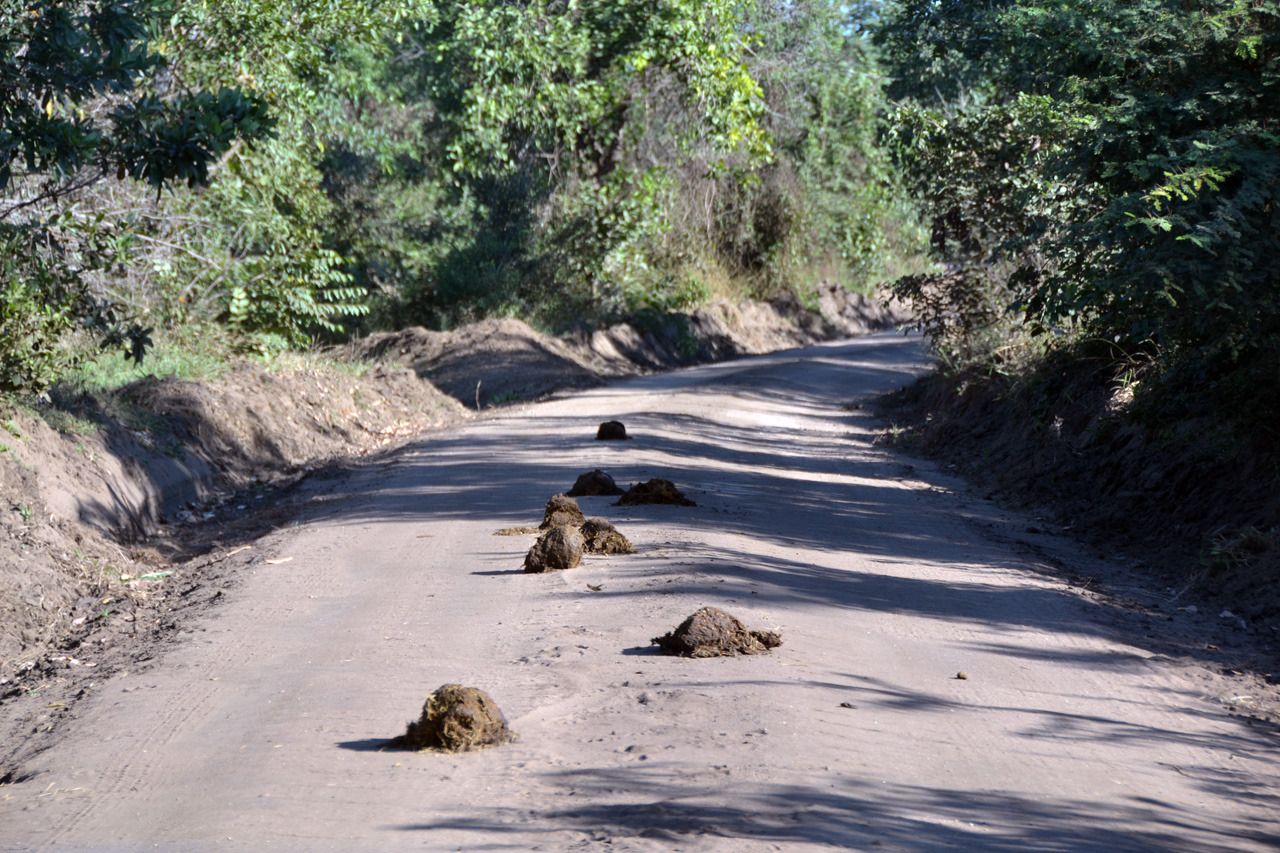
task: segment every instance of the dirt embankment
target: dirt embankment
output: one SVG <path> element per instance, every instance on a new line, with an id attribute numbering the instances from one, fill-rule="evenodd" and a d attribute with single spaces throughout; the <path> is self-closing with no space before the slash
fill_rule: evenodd
<path id="1" fill-rule="evenodd" d="M 168 561 L 182 555 L 181 534 L 201 523 L 227 524 L 251 508 L 253 492 L 288 481 L 333 458 L 366 453 L 398 438 L 462 418 L 462 407 L 408 370 L 380 365 L 360 376 L 334 371 L 303 371 L 281 374 L 243 363 L 218 383 L 197 383 L 173 378 L 139 381 L 101 400 L 84 399 L 75 407 L 74 418 L 57 413 L 70 430 L 57 432 L 41 417 L 29 411 L 11 411 L 0 423 L 0 677 L 0 697 L 54 649 L 65 648 L 68 638 L 88 630 L 106 609 L 116 610 L 165 582 Z"/>
<path id="2" fill-rule="evenodd" d="M 790 296 L 767 302 L 715 303 L 688 314 L 649 315 L 598 331 L 579 326 L 563 338 L 546 337 L 519 320 L 491 320 L 442 333 L 415 327 L 392 333 L 376 334 L 353 345 L 354 355 L 397 362 L 412 367 L 423 377 L 473 410 L 510 401 L 534 399 L 556 391 L 593 386 L 613 378 L 800 346 L 892 328 L 907 319 L 903 309 L 853 293 L 834 285 L 819 286 L 814 312 Z"/>
<path id="3" fill-rule="evenodd" d="M 338 370 L 275 372 L 241 363 L 219 382 L 199 383 L 171 378 L 143 380 L 100 400 L 85 399 L 51 420 L 69 427 L 60 433 L 35 413 L 18 410 L 0 417 L 0 700 L 75 663 L 76 646 L 105 621 L 124 619 L 149 596 L 158 600 L 173 583 L 171 563 L 223 542 L 219 531 L 255 509 L 254 492 L 290 481 L 328 461 L 359 454 L 466 416 L 462 405 L 477 408 L 600 383 L 616 377 L 838 338 L 888 327 L 902 319 L 897 311 L 837 287 L 821 289 L 817 314 L 793 300 L 710 306 L 688 315 L 666 315 L 598 331 L 580 330 L 562 339 L 546 336 L 515 320 L 488 321 L 442 334 L 419 329 L 374 336 L 351 347 L 357 357 L 377 363 L 362 375 Z"/>
<path id="4" fill-rule="evenodd" d="M 1181 604 L 1211 610 L 1214 617 L 1242 622 L 1280 647 L 1280 457 L 1266 439 L 1233 436 L 1223 423 L 1191 422 L 1158 431 L 1134 422 L 1128 411 L 1132 395 L 1120 377 L 1085 361 L 1031 381 L 999 376 L 931 376 L 886 400 L 883 413 L 894 423 L 886 437 L 904 450 L 934 458 L 979 486 L 987 496 L 1018 507 L 1042 507 L 1047 521 L 1108 551 L 1131 555 L 1139 570 Z M 1280 650 L 1271 665 L 1280 666 Z"/>

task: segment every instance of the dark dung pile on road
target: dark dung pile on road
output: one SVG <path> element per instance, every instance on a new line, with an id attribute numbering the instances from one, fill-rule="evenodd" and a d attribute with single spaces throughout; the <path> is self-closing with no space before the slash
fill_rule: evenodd
<path id="1" fill-rule="evenodd" d="M 579 476 L 570 490 L 564 494 L 570 497 L 597 496 L 619 496 L 624 494 L 624 490 L 618 486 L 611 475 L 600 469 L 595 469 Z"/>
<path id="2" fill-rule="evenodd" d="M 455 684 L 446 684 L 437 689 L 425 702 L 420 719 L 409 723 L 405 734 L 388 742 L 387 747 L 414 750 L 438 750 L 458 752 L 506 743 L 515 737 L 497 705 L 487 693 L 479 689 Z"/>
<path id="3" fill-rule="evenodd" d="M 543 522 L 537 527 L 519 526 L 498 530 L 492 535 L 503 536 L 537 534 L 565 525 L 580 527 L 586 520 L 576 500 L 564 494 L 558 494 L 550 498 L 545 506 Z"/>
<path id="4" fill-rule="evenodd" d="M 563 494 L 557 494 L 548 500 L 545 508 L 544 519 L 541 525 L 541 530 L 547 530 L 564 525 L 582 525 L 585 521 L 585 517 L 575 499 Z"/>
<path id="5" fill-rule="evenodd" d="M 619 500 L 614 506 L 628 506 L 652 504 L 659 504 L 689 506 L 697 506 L 695 502 L 687 498 L 670 480 L 656 478 L 645 482 L 633 485 Z"/>
<path id="6" fill-rule="evenodd" d="M 631 437 L 627 435 L 625 426 L 622 422 L 616 421 L 608 421 L 600 424 L 596 435 L 597 440 L 629 440 Z"/>
<path id="7" fill-rule="evenodd" d="M 737 618 L 716 607 L 703 607 L 689 617 L 674 631 L 652 640 L 653 644 L 658 645 L 663 653 L 696 658 L 742 655 L 751 655 L 763 653 L 782 644 L 781 635 L 775 632 L 748 630 Z"/>
<path id="8" fill-rule="evenodd" d="M 571 569 L 580 564 L 585 546 L 585 541 L 582 533 L 576 525 L 566 524 L 551 529 L 542 535 L 530 549 L 525 558 L 524 569 L 525 573 L 543 573 L 549 571 Z"/>

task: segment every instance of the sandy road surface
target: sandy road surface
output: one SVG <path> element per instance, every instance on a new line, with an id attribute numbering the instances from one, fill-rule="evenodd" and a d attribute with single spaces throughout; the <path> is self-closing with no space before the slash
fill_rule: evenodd
<path id="1" fill-rule="evenodd" d="M 1040 573 L 986 531 L 1010 519 L 871 444 L 871 421 L 841 404 L 903 382 L 921 367 L 917 344 L 878 336 L 648 378 L 512 411 L 423 442 L 334 483 L 332 499 L 297 529 L 270 539 L 229 598 L 155 668 L 110 680 L 65 741 L 33 762 L 34 779 L 0 791 L 0 848 L 63 850 L 954 850 L 1263 850 L 1280 844 L 1278 737 L 1247 726 L 1201 698 L 1190 674 L 1129 641 L 1124 621 Z M 545 499 L 594 466 L 627 483 L 662 475 L 682 486 L 701 506 L 612 508 L 604 498 L 583 498 L 584 510 L 611 518 L 638 546 L 638 555 L 590 559 L 582 569 L 535 577 L 519 571 L 529 537 L 491 537 L 497 528 L 537 522 Z M 461 756 L 376 751 L 381 740 L 398 734 L 432 688 L 455 680 L 486 688 L 521 735 L 514 745 Z M 766 657 L 691 661 L 652 656 L 646 643 L 704 603 L 727 607 L 751 626 L 781 629 L 786 645 Z M 596 423 L 617 416 L 638 438 L 623 444 L 591 441 Z"/>

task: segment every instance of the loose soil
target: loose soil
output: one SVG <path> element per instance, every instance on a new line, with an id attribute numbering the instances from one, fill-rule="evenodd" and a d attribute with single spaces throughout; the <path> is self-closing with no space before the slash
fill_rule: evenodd
<path id="1" fill-rule="evenodd" d="M 0 545 L 0 609 L 0 616 L 14 618 L 0 622 L 0 640 L 11 638 L 0 659 L 0 769 L 0 782 L 21 783 L 31 758 L 66 735 L 79 698 L 96 694 L 108 676 L 146 673 L 165 649 L 209 608 L 220 607 L 255 572 L 286 571 L 306 556 L 272 550 L 280 539 L 258 540 L 261 535 L 293 523 L 300 506 L 323 507 L 346 475 L 342 460 L 353 454 L 372 454 L 395 447 L 406 434 L 458 424 L 465 416 L 460 405 L 479 409 L 527 395 L 535 398 L 578 384 L 596 384 L 612 377 L 651 372 L 663 366 L 658 356 L 674 354 L 668 364 L 719 353 L 732 355 L 745 344 L 695 336 L 709 321 L 705 315 L 661 334 L 630 327 L 644 346 L 632 350 L 649 361 L 614 361 L 602 354 L 616 338 L 583 331 L 556 342 L 510 321 L 448 333 L 459 346 L 456 352 L 443 348 L 427 359 L 418 332 L 400 338 L 404 350 L 384 349 L 380 375 L 360 378 L 317 373 L 295 385 L 277 383 L 277 378 L 254 380 L 251 365 L 222 393 L 215 385 L 183 390 L 183 383 L 171 379 L 142 385 L 121 396 L 120 410 L 86 401 L 84 418 L 98 424 L 96 434 L 57 433 L 32 413 L 13 412 L 0 439 L 9 449 L 0 453 L 0 494 L 4 499 L 0 521 L 6 535 Z M 1028 631 L 1039 609 L 1025 607 L 1001 623 L 1002 616 L 972 617 L 994 593 L 989 574 L 1002 569 L 1004 557 L 987 554 L 988 543 L 1000 539 L 998 531 L 972 535 L 983 513 L 968 507 L 947 522 L 946 532 L 914 526 L 912 502 L 901 502 L 883 516 L 866 515 L 868 504 L 849 508 L 846 491 L 854 482 L 825 485 L 836 465 L 850 450 L 842 422 L 830 447 L 800 463 L 810 467 L 810 481 L 772 479 L 751 493 L 764 502 L 781 487 L 808 489 L 815 504 L 840 513 L 851 536 L 824 527 L 816 517 L 796 516 L 798 527 L 775 532 L 771 541 L 753 542 L 764 550 L 742 550 L 746 543 L 723 547 L 714 559 L 726 566 L 724 582 L 738 586 L 734 593 L 745 602 L 755 601 L 756 587 L 775 590 L 773 602 L 803 620 L 795 634 L 787 621 L 789 653 L 794 642 L 806 650 L 806 667 L 818 665 L 821 642 L 812 618 L 824 620 L 825 636 L 847 629 L 854 606 L 865 620 L 884 615 L 884 636 L 890 636 L 899 614 L 878 613 L 882 603 L 891 601 L 908 616 L 955 615 L 959 629 L 950 637 L 953 649 L 965 648 L 968 660 L 938 662 L 942 682 L 980 691 L 1007 690 L 1007 695 L 975 693 L 972 699 L 939 698 L 942 688 L 925 684 L 934 674 L 910 656 L 894 658 L 905 639 L 885 646 L 884 668 L 874 653 L 858 660 L 881 681 L 851 667 L 822 673 L 826 681 L 847 680 L 841 689 L 859 705 L 876 705 L 880 719 L 891 714 L 929 715 L 931 709 L 980 711 L 985 715 L 1006 715 L 1010 732 L 1029 722 L 1023 705 L 1050 701 L 1060 691 L 1056 671 L 1044 673 L 1034 690 L 1026 685 L 1044 667 L 1075 659 L 1107 661 L 1106 688 L 1096 695 L 1117 695 L 1118 684 L 1129 684 L 1128 653 L 1082 632 L 1075 648 L 1049 648 L 1061 632 L 1059 623 L 1036 624 L 1035 642 L 1044 642 L 1043 654 L 1005 651 L 1006 633 Z M 1234 614 L 1243 613 L 1241 599 L 1205 598 L 1201 587 L 1169 585 L 1169 595 L 1156 600 L 1147 592 L 1159 566 L 1135 566 L 1132 587 L 1126 574 L 1100 565 L 1078 569 L 1084 560 L 1059 561 L 1050 546 L 1041 544 L 1041 528 L 1030 526 L 1009 544 L 1026 555 L 1026 562 L 1069 579 L 1067 591 L 1055 588 L 1036 602 L 1056 614 L 1059 600 L 1099 602 L 1123 636 L 1138 644 L 1147 667 L 1166 667 L 1166 661 L 1178 662 L 1200 686 L 1197 693 L 1170 675 L 1178 690 L 1169 692 L 1202 704 L 1201 697 L 1210 697 L 1210 709 L 1201 716 L 1215 726 L 1218 710 L 1252 734 L 1269 732 L 1264 721 L 1275 719 L 1275 688 L 1265 683 L 1267 660 L 1274 661 L 1275 628 L 1258 615 L 1238 623 L 1219 615 L 1218 605 Z M 753 409 L 750 416 L 771 427 L 766 431 L 714 420 L 724 416 L 705 388 L 689 395 L 688 405 L 720 437 L 700 451 L 716 458 L 706 477 L 723 479 L 721 490 L 699 481 L 713 507 L 699 511 L 700 534 L 745 538 L 754 527 L 739 527 L 739 517 L 747 512 L 756 527 L 769 521 L 756 504 L 726 498 L 742 485 L 738 470 L 764 446 L 785 454 L 798 442 L 825 435 L 826 415 L 811 415 L 812 403 L 844 376 L 834 365 L 825 365 L 831 379 L 814 385 L 809 397 L 798 398 L 793 377 L 787 377 L 776 410 Z M 1236 471 L 1228 464 L 1199 469 L 1201 478 L 1220 472 L 1226 485 L 1212 487 L 1248 521 L 1217 535 L 1230 560 L 1258 545 L 1245 528 L 1268 532 L 1271 516 L 1259 511 L 1276 492 L 1240 486 L 1240 473 L 1257 472 L 1246 457 L 1235 457 Z M 650 577 L 629 582 L 649 613 L 657 613 L 673 580 L 705 600 L 703 576 L 670 561 L 672 556 L 646 546 L 643 558 L 653 561 Z M 942 501 L 932 495 L 944 488 L 921 482 L 910 466 L 878 461 L 870 483 L 889 497 L 908 490 L 916 501 Z M 998 451 L 1017 455 L 1021 440 L 1006 418 L 991 416 L 984 442 L 966 438 L 970 455 L 988 459 Z M 1175 552 L 1156 543 L 1158 524 L 1225 510 L 1202 501 L 1187 515 L 1176 504 L 1178 489 L 1173 490 L 1162 514 L 1158 505 L 1143 517 L 1152 527 L 1152 555 Z M 1183 718 L 1152 722 L 1166 711 L 1156 693 L 1144 686 L 1145 704 L 1128 724 L 1132 730 L 1173 731 Z M 835 326 L 822 318 L 812 321 L 786 319 L 786 331 L 757 334 L 756 341 L 781 341 L 787 347 Z M 537 665 L 564 661 L 584 647 L 558 638 L 570 629 L 547 628 L 547 638 L 529 657 Z M 601 398 L 593 411 L 572 410 L 585 439 L 602 416 L 632 417 L 635 404 L 617 401 L 618 408 L 608 412 L 609 398 Z M 607 651 L 589 651 L 596 665 L 613 661 L 619 620 L 631 609 L 603 612 L 589 630 L 611 633 Z M 669 411 L 637 423 L 645 436 L 661 433 L 670 446 L 686 440 L 683 424 L 671 423 Z M 924 583 L 897 573 L 928 546 L 927 559 L 938 559 L 938 578 Z M 1096 728 L 1105 717 L 1059 706 L 1044 712 L 1046 720 Z M 913 452 L 924 452 L 926 443 L 902 414 L 903 429 L 887 432 L 885 439 Z M 943 458 L 944 471 L 967 472 L 981 483 L 983 463 L 960 456 Z M 163 406 L 164 395 L 147 396 L 168 384 L 184 403 L 153 419 L 143 406 Z M 876 566 L 862 565 L 850 576 L 822 562 L 855 552 Z M 1035 486 L 1053 491 L 1053 454 L 1043 456 Z M 437 369 L 442 382 L 449 380 L 457 400 L 443 397 L 422 377 Z M 778 670 L 808 685 L 805 690 L 826 689 L 808 669 Z M 528 725 L 551 726 L 559 697 L 547 696 L 545 717 L 528 716 Z M 547 597 L 541 606 L 557 606 L 561 588 L 551 582 L 531 584 Z M 777 306 L 734 308 L 740 318 L 753 314 L 789 317 Z M 551 481 L 585 466 L 581 456 L 566 450 L 563 470 Z M 989 627 L 994 625 L 987 648 L 972 647 L 974 626 Z M 678 709 L 680 697 L 644 692 L 640 703 L 664 702 Z M 993 819 L 1018 813 L 975 801 L 974 807 Z M 891 680 L 902 677 L 904 665 L 918 685 L 903 693 Z M 610 577 L 607 594 L 590 596 L 605 607 L 622 583 Z M 1160 463 L 1158 482 L 1177 473 L 1176 458 Z M 401 395 L 421 395 L 422 408 L 397 408 Z M 1009 492 L 983 491 L 1001 502 L 1031 504 Z M 795 429 L 780 419 L 784 410 L 790 418 L 803 411 L 806 426 Z M 1100 747 L 1119 748 L 1113 733 L 1096 731 Z M 463 378 L 467 359 L 484 374 L 477 382 Z M 510 573 L 512 554 L 506 554 L 504 563 L 494 566 L 494 579 Z M 1145 466 L 1139 455 L 1127 469 L 1138 483 Z M 651 470 L 672 470 L 672 458 L 654 457 Z M 1078 533 L 1082 524 L 1069 514 L 1060 519 L 1062 527 Z M 1189 750 L 1198 735 L 1178 735 L 1176 749 Z M 307 404 L 310 381 L 318 382 L 319 405 Z M 745 707 L 761 701 L 742 692 L 731 705 Z M 770 719 L 770 732 L 786 731 L 784 715 Z M 972 561 L 959 572 L 942 569 L 958 558 Z M 1079 489 L 1081 517 L 1090 512 L 1085 489 Z M 1040 595 L 1024 592 L 1006 596 L 1017 603 Z M 271 622 L 274 610 L 260 608 L 258 623 Z M 869 738 L 882 738 L 879 725 L 860 730 Z M 1010 476 L 1011 485 L 1029 480 L 1025 469 Z M 740 680 L 754 691 L 757 677 L 743 672 Z M 965 665 L 969 679 L 956 681 L 957 664 Z M 1105 713 L 1121 719 L 1127 712 L 1108 705 Z M 665 615 L 669 618 L 699 603 L 695 600 Z M 611 724 L 601 719 L 600 738 L 609 736 Z M 748 574 L 726 567 L 751 562 Z M 841 703 L 833 693 L 831 707 L 848 708 L 856 703 Z M 866 544 L 876 537 L 884 539 L 878 552 Z M 1151 781 L 1138 773 L 1129 781 L 1135 785 Z M 1064 416 L 1059 431 L 1070 431 L 1072 420 Z M 565 366 L 581 358 L 583 373 Z M 900 721 L 907 728 L 919 725 L 912 716 Z M 1113 836 L 1090 837 L 1102 847 Z M 475 493 L 476 489 L 459 485 L 458 495 Z M 1245 585 L 1241 597 L 1251 597 L 1256 587 Z M 935 588 L 947 590 L 942 599 L 931 599 Z M 828 821 L 834 832 L 838 825 L 847 836 L 848 825 Z M 911 790 L 923 790 L 928 780 L 922 777 Z M 708 751 L 704 766 L 713 766 L 716 756 Z M 945 714 L 933 720 L 940 726 L 950 725 Z M 493 354 L 478 344 L 484 339 L 494 346 Z M 775 404 L 753 397 L 755 404 L 766 408 Z M 1147 437 L 1143 445 L 1149 452 L 1157 442 Z M 1096 748 L 1085 740 L 1078 741 L 1080 750 Z M 1007 425 L 1010 431 L 1004 444 L 997 443 Z M 301 475 L 318 466 L 317 473 L 303 481 Z M 912 820 L 909 832 L 918 832 L 922 823 Z M 748 616 L 773 619 L 773 614 L 757 612 Z M 705 782 L 690 775 L 689 784 L 703 786 Z M 263 390 L 245 394 L 258 380 Z M 878 532 L 888 526 L 896 529 L 892 536 Z M 929 622 L 931 631 L 950 623 Z M 372 344 L 361 352 L 374 353 L 380 345 Z M 358 594 L 359 585 L 346 588 L 349 595 Z M 397 725 L 393 719 L 381 729 L 382 733 Z M 1055 741 L 1037 742 L 1053 751 Z M 1138 624 L 1147 624 L 1148 633 L 1141 635 Z M 388 402 L 370 407 L 382 395 Z M 674 818 L 663 825 L 682 827 Z M 832 535 L 844 544 L 833 548 Z M 360 519 L 361 510 L 345 509 Z M 551 447 L 555 437 L 541 436 Z M 1257 484 L 1275 482 L 1259 476 Z M 445 609 L 439 619 L 453 619 Z M 123 682 L 112 678 L 113 691 Z M 656 539 L 651 529 L 644 542 Z M 1192 487 L 1205 485 L 1192 477 Z M 1249 502 L 1260 493 L 1267 499 Z M 475 576 L 463 579 L 474 587 Z M 310 582 L 300 575 L 296 585 Z M 392 606 L 382 597 L 378 606 Z M 741 661 L 754 667 L 762 661 Z M 524 652 L 512 650 L 510 660 Z M 1226 773 L 1226 761 L 1216 771 Z"/>
<path id="2" fill-rule="evenodd" d="M 101 623 L 112 621 L 171 586 L 176 566 L 221 538 L 215 533 L 260 508 L 266 494 L 298 481 L 304 474 L 337 460 L 363 456 L 423 431 L 457 422 L 464 417 L 462 407 L 408 370 L 380 365 L 362 375 L 308 370 L 281 375 L 244 363 L 218 383 L 197 383 L 172 378 L 135 383 L 99 401 L 83 398 L 72 408 L 75 430 L 59 434 L 36 411 L 14 410 L 6 416 L 0 440 L 0 594 L 0 698 L 31 687 L 32 676 L 58 658 L 75 662 L 74 652 Z"/>
<path id="3" fill-rule="evenodd" d="M 703 607 L 687 618 L 672 632 L 652 640 L 665 654 L 699 658 L 762 654 L 782 644 L 781 635 L 775 632 L 749 630 L 735 617 L 716 607 Z"/>
<path id="4" fill-rule="evenodd" d="M 233 541 L 230 529 L 266 530 L 286 516 L 273 506 L 278 493 L 312 471 L 388 448 L 414 435 L 463 421 L 466 409 L 522 400 L 697 361 L 721 359 L 886 328 L 906 318 L 901 309 L 826 285 L 817 296 L 821 313 L 809 312 L 791 298 L 768 303 L 716 304 L 687 315 L 666 315 L 598 331 L 580 329 L 560 340 L 540 333 L 518 320 L 488 321 L 445 333 L 415 329 L 371 336 L 333 355 L 353 358 L 357 370 L 269 371 L 253 363 L 240 363 L 218 382 L 195 382 L 168 377 L 143 380 L 101 398 L 84 397 L 43 411 L 15 409 L 0 416 L 0 702 L 50 682 L 72 683 L 81 663 L 75 652 L 97 638 L 107 624 L 136 634 L 134 611 L 163 602 L 175 585 L 193 582 L 182 563 Z M 243 522 L 256 511 L 263 521 Z"/>
<path id="5" fill-rule="evenodd" d="M 165 580 L 183 641 L 84 689 L 77 724 L 54 729 L 50 750 L 6 765 L 0 809 L 6 847 L 18 850 L 165 849 L 518 849 L 813 853 L 839 849 L 1159 850 L 1180 853 L 1276 849 L 1277 731 L 1256 704 L 1266 687 L 1227 673 L 1253 636 L 1214 613 L 1209 623 L 1139 585 L 1115 588 L 1127 569 L 1064 537 L 1024 532 L 1035 519 L 999 507 L 929 461 L 909 460 L 873 443 L 881 422 L 844 402 L 874 397 L 925 369 L 918 341 L 886 335 L 632 380 L 461 424 L 364 464 L 297 484 L 299 526 L 211 551 L 206 567 Z M 700 506 L 679 511 L 640 506 L 608 511 L 643 546 L 635 557 L 599 560 L 590 575 L 569 572 L 533 579 L 513 570 L 530 543 L 482 536 L 494 527 L 534 519 L 548 495 L 597 465 L 633 482 L 682 470 L 697 481 Z M 381 751 L 438 684 L 484 685 L 521 737 L 512 745 L 458 756 Z M 658 654 L 647 638 L 709 603 L 787 639 L 768 655 L 722 657 L 711 663 Z M 50 684 L 9 704 L 38 713 L 61 713 L 62 686 Z M 640 440 L 607 446 L 588 440 L 601 419 L 633 423 Z M 138 645 L 155 625 L 140 609 Z M 76 655 L 103 666 L 113 650 Z"/>
<path id="6" fill-rule="evenodd" d="M 560 339 L 543 334 L 516 319 L 490 320 L 443 333 L 416 327 L 392 333 L 375 334 L 352 345 L 351 352 L 359 357 L 406 365 L 467 406 L 478 410 L 496 404 L 542 398 L 558 391 L 596 386 L 608 380 L 690 365 L 770 352 L 892 328 L 907 320 L 905 309 L 895 303 L 872 299 L 826 283 L 817 287 L 813 311 L 790 295 L 767 302 L 714 303 L 688 314 L 652 314 L 601 330 L 578 327 Z"/>

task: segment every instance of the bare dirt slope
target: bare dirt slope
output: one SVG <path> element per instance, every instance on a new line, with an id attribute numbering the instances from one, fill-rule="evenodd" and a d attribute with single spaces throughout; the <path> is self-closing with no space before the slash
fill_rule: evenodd
<path id="1" fill-rule="evenodd" d="M 1029 376 L 1000 376 L 978 369 L 937 372 L 882 401 L 882 414 L 894 424 L 895 447 L 928 457 L 970 480 L 986 496 L 1034 511 L 1044 522 L 1069 531 L 1104 550 L 1129 554 L 1171 593 L 1215 618 L 1246 621 L 1250 631 L 1266 641 L 1256 667 L 1280 683 L 1280 444 L 1275 424 L 1233 422 L 1233 412 L 1178 421 L 1130 411 L 1133 398 L 1130 375 L 1105 362 L 1059 358 Z"/>
<path id="2" fill-rule="evenodd" d="M 88 688 L 79 724 L 56 746 L 27 760 L 0 796 L 6 850 L 828 850 L 1273 850 L 1280 841 L 1280 742 L 1274 726 L 1238 710 L 1241 687 L 1204 648 L 1231 649 L 1227 628 L 1202 626 L 1135 585 L 1129 606 L 1091 595 L 1058 576 L 1125 578 L 1123 567 L 1100 561 L 967 493 L 956 480 L 897 458 L 876 440 L 878 424 L 850 403 L 907 381 L 924 368 L 920 345 L 900 337 L 876 337 L 637 379 L 544 404 L 515 408 L 415 443 L 373 465 L 311 484 L 312 506 L 298 529 L 280 532 L 223 562 L 220 606 L 188 621 L 190 636 L 170 652 Z M 607 469 L 623 486 L 655 477 L 671 478 L 698 506 L 612 507 L 612 498 L 581 498 L 585 512 L 607 517 L 636 545 L 637 554 L 587 558 L 582 568 L 534 576 L 520 570 L 529 537 L 490 535 L 498 529 L 538 523 L 545 500 L 591 468 Z M 519 736 L 515 743 L 461 756 L 380 750 L 445 682 L 472 684 L 492 695 Z M 784 645 L 764 655 L 696 660 L 654 655 L 649 642 L 704 605 L 723 607 L 752 628 L 781 631 Z M 633 441 L 595 442 L 598 422 L 621 419 Z"/>
<path id="3" fill-rule="evenodd" d="M 201 383 L 171 378 L 140 381 L 105 399 L 109 409 L 89 397 L 77 404 L 74 429 L 59 433 L 34 412 L 8 411 L 0 422 L 0 703 L 38 685 L 51 669 L 70 666 L 80 639 L 114 603 L 116 611 L 163 590 L 171 562 L 187 552 L 188 528 L 201 521 L 230 526 L 254 506 L 263 486 L 291 481 L 332 459 L 359 456 L 409 435 L 462 418 L 462 407 L 408 370 L 379 365 L 359 376 L 335 371 L 300 370 L 278 374 L 244 363 L 218 383 Z"/>
<path id="4" fill-rule="evenodd" d="M 411 366 L 423 377 L 470 408 L 538 398 L 553 392 L 595 386 L 607 380 L 681 366 L 770 352 L 894 328 L 908 318 L 903 308 L 895 302 L 872 299 L 825 282 L 816 288 L 815 305 L 807 307 L 789 295 L 766 302 L 714 303 L 688 313 L 651 314 L 597 331 L 581 326 L 562 338 L 548 336 L 515 319 L 491 319 L 440 333 L 418 327 L 373 335 L 352 345 L 353 355 Z"/>

